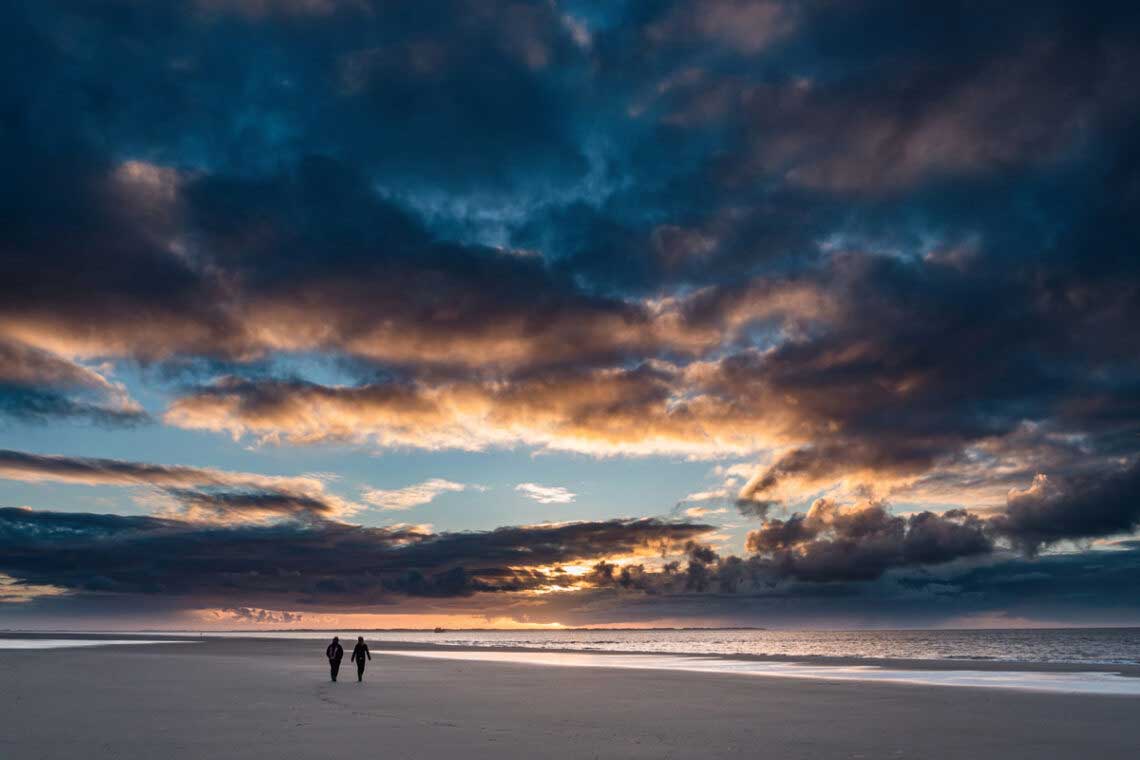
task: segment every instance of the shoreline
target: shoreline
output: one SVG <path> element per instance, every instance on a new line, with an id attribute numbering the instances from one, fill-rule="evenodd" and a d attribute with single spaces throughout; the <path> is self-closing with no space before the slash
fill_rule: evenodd
<path id="1" fill-rule="evenodd" d="M 373 652 L 389 652 L 396 653 L 421 650 L 444 652 L 482 652 L 571 655 L 578 654 L 620 658 L 665 656 L 698 660 L 714 660 L 848 668 L 864 666 L 877 668 L 931 671 L 967 671 L 1033 673 L 1108 673 L 1128 678 L 1140 678 L 1140 664 L 1097 661 L 1065 662 L 983 659 L 959 659 L 867 658 L 817 655 L 761 655 L 651 651 L 486 645 L 454 645 L 426 642 L 386 641 L 382 637 L 366 638 Z M 176 642 L 185 641 L 293 643 L 316 642 L 322 639 L 231 635 L 223 636 L 176 634 L 49 633 L 44 632 L 28 633 L 2 632 L 0 639 L 34 639 L 122 640 Z"/>
<path id="2" fill-rule="evenodd" d="M 0 758 L 187 759 L 205 757 L 281 760 L 382 755 L 427 760 L 542 757 L 546 760 L 724 758 L 757 755 L 784 758 L 917 757 L 926 760 L 1037 760 L 1041 757 L 1071 760 L 1133 758 L 1140 735 L 1135 719 L 1138 700 L 1114 696 L 785 678 L 727 677 L 721 674 L 599 667 L 558 667 L 406 657 L 375 647 L 363 684 L 344 666 L 340 683 L 330 683 L 322 649 L 310 640 L 214 639 L 193 645 L 115 645 L 72 650 L 0 650 L 1 705 L 7 729 L 0 733 Z"/>
<path id="3" fill-rule="evenodd" d="M 1110 696 L 1132 698 L 1140 698 L 1140 679 L 1104 670 L 1060 671 L 1023 670 L 1017 671 L 1004 668 L 937 669 L 933 668 L 918 669 L 896 666 L 877 666 L 860 663 L 847 666 L 824 664 L 733 661 L 717 657 L 638 654 L 618 655 L 586 652 L 558 653 L 552 652 L 448 651 L 420 650 L 387 650 L 389 655 L 484 664 L 510 664 L 537 667 L 588 668 L 661 671 L 692 674 L 697 673 L 726 677 L 796 679 L 837 683 L 842 682 L 868 684 L 882 683 L 939 688 L 999 689 L 1079 696 Z"/>
<path id="4" fill-rule="evenodd" d="M 452 652 L 573 655 L 578 654 L 617 657 L 666 656 L 680 659 L 767 663 L 839 668 L 867 667 L 894 670 L 1002 672 L 1025 673 L 1106 673 L 1125 678 L 1140 678 L 1140 664 L 1105 662 L 1047 662 L 1018 660 L 910 659 L 903 657 L 858 657 L 815 655 L 748 654 L 721 654 L 715 653 L 623 651 L 619 649 L 592 649 L 553 647 L 488 646 L 435 644 L 424 641 L 386 641 L 382 638 L 366 638 L 373 653 L 430 652 Z M 52 639 L 166 641 L 259 641 L 264 644 L 303 644 L 322 639 L 249 636 L 218 636 L 98 634 L 13 634 L 2 632 L 0 639 Z M 110 644 L 105 646 L 132 646 Z M 0 645 L 0 652 L 7 651 Z"/>

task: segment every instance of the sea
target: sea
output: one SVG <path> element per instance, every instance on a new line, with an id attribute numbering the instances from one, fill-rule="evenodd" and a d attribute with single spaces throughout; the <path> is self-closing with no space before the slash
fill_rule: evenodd
<path id="1" fill-rule="evenodd" d="M 36 649 L 76 646 L 170 643 L 191 644 L 211 638 L 258 638 L 323 640 L 314 650 L 323 653 L 323 641 L 335 634 L 350 639 L 363 634 L 374 652 L 392 656 L 548 666 L 646 669 L 757 677 L 900 683 L 932 686 L 1012 689 L 1059 693 L 1140 697 L 1140 678 L 1123 667 L 1140 665 L 1140 628 L 917 630 L 863 630 L 837 631 L 734 629 L 572 630 L 342 631 L 317 630 L 200 632 L 180 631 L 86 634 L 0 632 L 0 649 Z"/>
<path id="2" fill-rule="evenodd" d="M 548 630 L 371 631 L 304 631 L 207 633 L 211 636 L 268 636 L 276 638 L 325 638 L 334 633 L 354 636 L 365 632 L 370 641 L 432 644 L 468 648 L 555 650 L 628 653 L 811 658 L 885 659 L 1124 665 L 1140 665 L 1140 628 L 1035 628 L 1029 629 L 915 630 L 825 630 L 701 629 L 604 630 L 590 629 Z"/>

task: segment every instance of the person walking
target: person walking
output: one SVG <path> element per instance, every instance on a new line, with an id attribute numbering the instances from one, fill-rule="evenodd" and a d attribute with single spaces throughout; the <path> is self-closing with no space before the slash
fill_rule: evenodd
<path id="1" fill-rule="evenodd" d="M 326 655 L 330 665 L 331 681 L 336 682 L 341 661 L 344 653 L 343 648 L 339 642 L 339 638 L 334 636 L 333 640 L 326 649 Z"/>
<path id="2" fill-rule="evenodd" d="M 362 682 L 366 659 L 370 661 L 371 657 L 368 647 L 361 636 L 354 648 L 351 658 L 356 664 L 358 678 L 358 682 Z"/>

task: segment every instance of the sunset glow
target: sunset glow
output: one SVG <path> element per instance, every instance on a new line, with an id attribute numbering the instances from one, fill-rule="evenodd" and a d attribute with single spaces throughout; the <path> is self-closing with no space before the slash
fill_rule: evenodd
<path id="1" fill-rule="evenodd" d="M 9 188 L 0 195 L 0 627 L 109 629 L 577 627 L 581 626 L 944 627 L 958 621 L 1116 625 L 1140 623 L 1140 307 L 1136 12 L 1127 7 L 924 8 L 927 4 L 756 1 L 447 3 L 412 9 L 364 0 L 202 0 L 180 3 L 16 3 L 1 31 L 14 57 L 1 90 L 0 144 Z"/>

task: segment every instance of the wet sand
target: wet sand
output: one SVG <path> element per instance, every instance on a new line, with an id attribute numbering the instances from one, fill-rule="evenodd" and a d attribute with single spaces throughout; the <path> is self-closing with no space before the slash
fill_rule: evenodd
<path id="1" fill-rule="evenodd" d="M 719 758 L 1134 758 L 1140 745 L 1140 697 L 1053 694 L 1022 691 L 624 669 L 557 667 L 384 655 L 384 642 L 371 641 L 374 656 L 362 685 L 346 660 L 338 683 L 329 683 L 322 641 L 209 639 L 200 642 L 44 650 L 0 650 L 0 758 L 262 758 L 376 757 L 381 758 Z"/>

